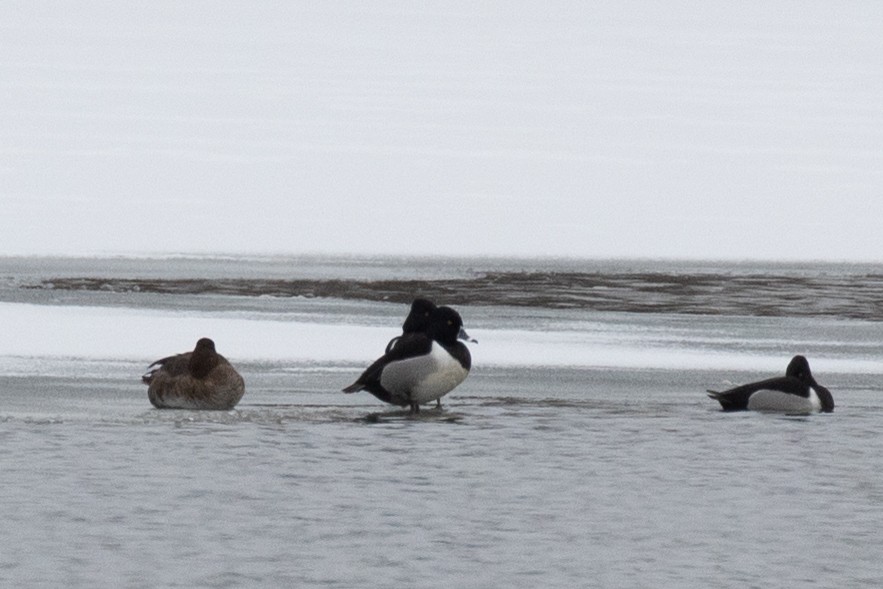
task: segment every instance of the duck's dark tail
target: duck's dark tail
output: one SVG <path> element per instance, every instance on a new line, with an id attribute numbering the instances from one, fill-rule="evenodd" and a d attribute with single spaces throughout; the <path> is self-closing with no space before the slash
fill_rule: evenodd
<path id="1" fill-rule="evenodd" d="M 751 394 L 739 394 L 739 391 L 728 391 L 720 392 L 708 389 L 707 392 L 708 396 L 720 403 L 724 411 L 737 411 L 747 409 L 748 398 Z"/>

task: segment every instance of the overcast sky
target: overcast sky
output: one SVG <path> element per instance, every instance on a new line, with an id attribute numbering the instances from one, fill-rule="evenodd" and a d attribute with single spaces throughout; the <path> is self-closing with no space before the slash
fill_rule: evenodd
<path id="1" fill-rule="evenodd" d="M 879 2 L 179 2 L 38 2 L 0 2 L 0 254 L 217 252 L 236 253 L 388 253 L 458 255 L 882 260 L 883 247 L 883 3 Z"/>

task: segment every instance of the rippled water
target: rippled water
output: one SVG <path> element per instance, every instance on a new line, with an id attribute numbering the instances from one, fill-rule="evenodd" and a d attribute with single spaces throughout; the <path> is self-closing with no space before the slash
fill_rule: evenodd
<path id="1" fill-rule="evenodd" d="M 883 523 L 883 404 L 880 395 L 883 323 L 846 316 L 810 317 L 644 313 L 477 304 L 463 306 L 467 327 L 482 342 L 472 350 L 476 367 L 464 384 L 444 399 L 446 407 L 411 418 L 367 395 L 340 394 L 365 363 L 338 341 L 308 357 L 273 346 L 236 350 L 249 391 L 234 412 L 157 411 L 150 407 L 138 377 L 156 342 L 132 345 L 118 323 L 130 320 L 138 333 L 155 321 L 198 321 L 249 338 L 288 326 L 306 322 L 368 339 L 383 336 L 379 326 L 401 322 L 402 305 L 367 301 L 33 289 L 21 287 L 59 276 L 64 267 L 44 260 L 29 267 L 1 265 L 0 310 L 7 321 L 25 310 L 39 335 L 39 318 L 51 319 L 60 343 L 3 329 L 0 352 L 0 468 L 3 478 L 4 549 L 0 552 L 0 581 L 6 586 L 105 587 L 363 586 L 466 587 L 756 587 L 767 586 L 878 587 L 883 581 L 879 552 Z M 702 391 L 727 381 L 740 382 L 781 372 L 792 353 L 807 353 L 819 381 L 831 389 L 838 406 L 833 414 L 804 417 L 723 413 Z M 67 275 L 124 277 L 153 272 L 152 261 L 116 261 L 124 270 L 86 260 L 72 262 Z M 375 267 L 327 263 L 313 277 L 408 274 L 403 265 L 379 261 Z M 159 279 L 224 273 L 224 263 L 212 259 L 156 272 Z M 91 346 L 64 333 L 72 325 L 121 338 L 119 347 Z M 251 264 L 252 271 L 278 278 L 286 266 Z M 29 342 L 28 354 L 13 354 L 15 340 Z M 322 348 L 323 330 L 316 329 L 309 344 Z M 106 325 L 91 309 L 108 315 Z"/>

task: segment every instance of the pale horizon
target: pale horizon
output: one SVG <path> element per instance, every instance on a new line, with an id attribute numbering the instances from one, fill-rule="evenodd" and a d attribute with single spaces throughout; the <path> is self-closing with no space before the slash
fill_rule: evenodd
<path id="1" fill-rule="evenodd" d="M 456 3 L 430 7 L 391 2 L 277 5 L 161 2 L 140 6 L 87 3 L 53 5 L 52 11 L 24 1 L 0 5 L 0 203 L 0 256 L 29 255 L 332 255 L 652 260 L 870 263 L 883 261 L 883 109 L 883 39 L 879 34 L 883 6 L 872 4 L 667 3 L 663 6 L 613 3 L 491 4 Z"/>

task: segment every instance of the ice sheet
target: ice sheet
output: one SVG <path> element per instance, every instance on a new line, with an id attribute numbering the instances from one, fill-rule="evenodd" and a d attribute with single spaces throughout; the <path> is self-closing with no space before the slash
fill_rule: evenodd
<path id="1" fill-rule="evenodd" d="M 368 325 L 274 320 L 223 313 L 181 312 L 110 307 L 60 306 L 5 303 L 0 304 L 0 366 L 7 374 L 46 370 L 74 361 L 82 362 L 84 369 L 102 371 L 100 360 L 110 362 L 148 362 L 163 356 L 190 350 L 198 337 L 213 337 L 220 352 L 235 361 L 302 364 L 317 363 L 369 363 L 381 354 L 388 340 L 398 334 L 395 329 Z M 812 366 L 818 371 L 873 373 L 882 370 L 872 348 L 860 354 L 837 352 L 839 342 L 810 342 L 811 334 L 793 342 L 772 339 L 740 340 L 740 335 L 708 337 L 699 323 L 695 331 L 674 337 L 662 326 L 649 324 L 642 329 L 640 316 L 628 324 L 614 322 L 584 323 L 582 330 L 503 329 L 499 328 L 469 329 L 479 343 L 470 345 L 474 365 L 497 366 L 558 366 L 630 368 L 754 370 L 776 374 L 783 371 L 791 353 L 802 353 L 806 347 L 828 345 L 828 351 L 819 353 Z M 42 358 L 42 363 L 27 359 Z"/>

